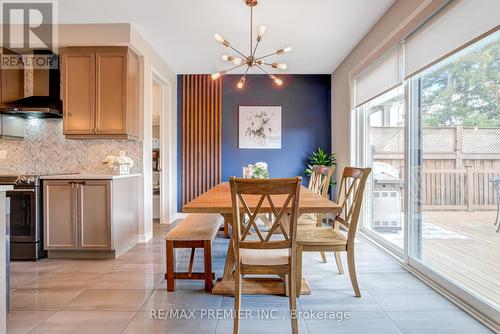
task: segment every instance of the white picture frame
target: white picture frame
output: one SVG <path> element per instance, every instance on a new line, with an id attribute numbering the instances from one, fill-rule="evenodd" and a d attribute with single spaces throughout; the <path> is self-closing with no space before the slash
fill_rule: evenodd
<path id="1" fill-rule="evenodd" d="M 281 118 L 282 106 L 239 106 L 239 130 L 238 147 L 241 149 L 281 149 Z"/>

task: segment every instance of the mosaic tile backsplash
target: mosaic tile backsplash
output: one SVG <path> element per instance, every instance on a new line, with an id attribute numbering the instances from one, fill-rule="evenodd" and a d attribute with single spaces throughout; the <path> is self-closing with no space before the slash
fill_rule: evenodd
<path id="1" fill-rule="evenodd" d="M 107 155 L 118 155 L 120 151 L 125 151 L 127 156 L 131 157 L 136 162 L 131 172 L 142 172 L 142 142 L 138 141 L 106 139 L 89 139 L 83 140 L 65 139 L 63 132 L 63 124 L 61 119 L 26 119 L 25 139 L 21 141 L 6 140 L 0 139 L 0 150 L 6 150 L 7 160 L 0 160 L 0 174 L 46 174 L 69 173 L 91 173 L 112 174 L 112 171 L 101 163 Z"/>

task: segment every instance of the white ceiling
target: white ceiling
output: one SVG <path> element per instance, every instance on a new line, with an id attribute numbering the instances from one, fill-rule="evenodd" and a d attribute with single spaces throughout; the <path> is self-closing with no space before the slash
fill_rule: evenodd
<path id="1" fill-rule="evenodd" d="M 58 2 L 61 23 L 132 23 L 173 69 L 177 73 L 211 73 L 229 66 L 220 59 L 221 53 L 231 51 L 214 41 L 213 34 L 218 32 L 238 48 L 248 53 L 249 43 L 249 9 L 242 0 L 64 0 Z M 254 11 L 254 29 L 260 24 L 265 24 L 267 29 L 257 54 L 269 53 L 280 47 L 293 45 L 293 53 L 273 58 L 288 63 L 288 73 L 303 74 L 330 74 L 392 4 L 393 0 L 260 0 Z"/>

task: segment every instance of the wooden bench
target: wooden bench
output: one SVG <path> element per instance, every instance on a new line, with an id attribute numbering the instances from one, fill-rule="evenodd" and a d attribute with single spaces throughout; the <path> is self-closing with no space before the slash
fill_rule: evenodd
<path id="1" fill-rule="evenodd" d="M 167 291 L 175 291 L 175 279 L 184 279 L 205 280 L 205 291 L 210 292 L 213 286 L 213 280 L 216 276 L 212 272 L 211 245 L 223 221 L 223 217 L 218 214 L 191 214 L 182 221 L 173 229 L 165 235 L 166 245 L 166 266 L 167 270 L 165 277 L 167 284 Z M 191 248 L 191 253 L 188 272 L 175 272 L 175 248 Z M 196 248 L 204 248 L 204 272 L 193 272 L 194 257 Z"/>

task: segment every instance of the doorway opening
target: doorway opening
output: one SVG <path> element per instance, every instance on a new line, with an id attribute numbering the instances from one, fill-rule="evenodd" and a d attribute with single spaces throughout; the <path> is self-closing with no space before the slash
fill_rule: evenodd
<path id="1" fill-rule="evenodd" d="M 151 86 L 151 107 L 152 111 L 151 134 L 151 172 L 152 178 L 151 182 L 152 210 L 152 221 L 158 223 L 167 224 L 171 222 L 173 211 L 171 211 L 173 194 L 171 186 L 173 177 L 172 174 L 172 155 L 171 148 L 172 140 L 169 129 L 172 123 L 170 108 L 171 95 L 169 82 L 163 79 L 160 75 L 153 71 Z"/>
<path id="2" fill-rule="evenodd" d="M 153 79 L 152 92 L 152 170 L 153 214 L 153 219 L 156 223 L 161 221 L 161 199 L 162 193 L 161 189 L 162 167 L 160 156 L 161 150 L 161 129 L 160 131 L 162 112 L 162 88 L 160 84 L 157 80 Z"/>

